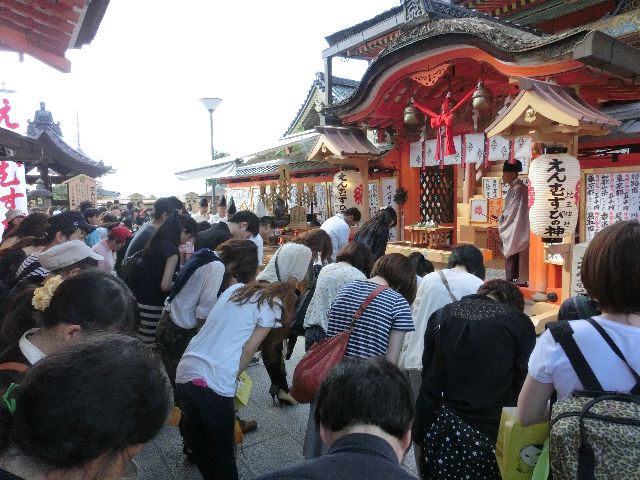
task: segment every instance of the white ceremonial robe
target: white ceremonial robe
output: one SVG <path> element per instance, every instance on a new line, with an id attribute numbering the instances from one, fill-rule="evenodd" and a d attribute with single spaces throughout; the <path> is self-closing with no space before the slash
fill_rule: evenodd
<path id="1" fill-rule="evenodd" d="M 528 187 L 518 178 L 512 182 L 504 200 L 504 208 L 498 224 L 499 232 L 503 247 L 503 253 L 505 257 L 509 257 L 524 251 L 528 251 L 530 240 L 529 211 L 528 208 Z"/>

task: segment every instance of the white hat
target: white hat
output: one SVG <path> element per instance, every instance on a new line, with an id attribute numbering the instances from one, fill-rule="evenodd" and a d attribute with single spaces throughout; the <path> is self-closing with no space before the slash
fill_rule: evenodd
<path id="1" fill-rule="evenodd" d="M 270 283 L 280 281 L 287 282 L 290 277 L 294 277 L 298 282 L 304 279 L 309 267 L 312 256 L 312 251 L 307 247 L 301 244 L 293 243 L 286 243 L 278 249 L 278 250 L 271 258 L 264 270 L 255 278 L 259 281 L 265 281 Z"/>
<path id="2" fill-rule="evenodd" d="M 100 262 L 104 257 L 96 253 L 81 240 L 71 240 L 47 249 L 39 255 L 38 260 L 43 267 L 50 271 L 56 271 L 67 267 L 87 258 L 91 258 Z"/>

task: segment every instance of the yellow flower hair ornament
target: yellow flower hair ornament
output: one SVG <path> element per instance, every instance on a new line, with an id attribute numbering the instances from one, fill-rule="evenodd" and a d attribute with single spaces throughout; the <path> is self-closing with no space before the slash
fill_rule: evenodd
<path id="1" fill-rule="evenodd" d="M 45 281 L 44 286 L 35 289 L 32 300 L 32 304 L 34 308 L 42 312 L 44 312 L 49 306 L 53 295 L 63 280 L 62 276 L 57 275 Z"/>

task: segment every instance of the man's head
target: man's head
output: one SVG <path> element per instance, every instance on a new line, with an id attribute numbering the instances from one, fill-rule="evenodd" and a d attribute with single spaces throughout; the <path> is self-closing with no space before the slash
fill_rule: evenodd
<path id="1" fill-rule="evenodd" d="M 206 215 L 208 212 L 209 208 L 209 204 L 207 198 L 201 198 L 199 201 L 200 214 L 202 215 Z"/>
<path id="2" fill-rule="evenodd" d="M 351 433 L 369 433 L 385 439 L 394 448 L 400 462 L 411 441 L 411 426 L 414 416 L 411 388 L 405 375 L 394 365 L 382 358 L 363 359 L 359 358 L 348 358 L 336 366 L 319 387 L 316 402 L 315 418 L 320 427 L 320 434 L 324 443 L 330 445 L 340 438 Z"/>
<path id="3" fill-rule="evenodd" d="M 54 246 L 43 252 L 39 256 L 39 261 L 41 265 L 55 275 L 60 275 L 64 278 L 68 278 L 76 275 L 81 271 L 87 268 L 97 267 L 98 261 L 103 260 L 102 256 L 96 253 L 81 240 L 70 240 L 70 241 Z"/>
<path id="4" fill-rule="evenodd" d="M 358 208 L 353 207 L 346 210 L 343 215 L 344 219 L 349 226 L 352 226 L 360 222 L 361 218 L 361 213 Z"/>
<path id="5" fill-rule="evenodd" d="M 260 218 L 260 225 L 259 232 L 261 236 L 264 241 L 268 241 L 268 239 L 272 237 L 274 230 L 276 226 L 274 218 L 270 216 L 264 216 Z"/>
<path id="6" fill-rule="evenodd" d="M 255 214 L 246 210 L 238 212 L 229 218 L 227 222 L 231 235 L 235 239 L 247 239 L 259 233 L 260 227 L 260 220 Z"/>
<path id="7" fill-rule="evenodd" d="M 120 218 L 121 214 L 121 211 L 119 206 L 117 205 L 112 205 L 110 209 L 110 214 L 118 218 Z"/>
<path id="8" fill-rule="evenodd" d="M 143 208 L 144 210 L 144 202 L 141 200 L 136 203 L 138 204 L 136 204 L 138 208 L 142 210 Z"/>
<path id="9" fill-rule="evenodd" d="M 454 268 L 460 266 L 465 268 L 467 272 L 474 275 L 482 280 L 484 280 L 486 272 L 483 254 L 478 248 L 472 245 L 459 245 L 454 248 L 449 258 L 448 265 L 449 268 Z"/>
<path id="10" fill-rule="evenodd" d="M 225 196 L 221 196 L 218 203 L 217 208 L 217 213 L 220 218 L 226 217 L 227 213 L 227 203 L 226 198 Z"/>
<path id="11" fill-rule="evenodd" d="M 100 213 L 98 209 L 94 208 L 87 208 L 82 212 L 86 222 L 90 225 L 96 226 L 100 224 Z"/>
<path id="12" fill-rule="evenodd" d="M 92 202 L 88 200 L 85 200 L 80 203 L 78 208 L 81 213 L 84 213 L 84 211 L 90 208 L 94 208 L 94 206 Z"/>
<path id="13" fill-rule="evenodd" d="M 106 241 L 107 245 L 111 251 L 118 251 L 122 249 L 128 238 L 132 236 L 132 234 L 130 230 L 123 226 L 116 226 L 109 231 Z"/>
<path id="14" fill-rule="evenodd" d="M 181 211 L 183 206 L 182 202 L 176 197 L 172 196 L 173 197 L 166 197 L 158 199 L 154 204 L 154 221 L 161 223 L 164 223 L 169 216 L 174 211 Z"/>
<path id="15" fill-rule="evenodd" d="M 92 232 L 95 228 L 87 223 L 80 212 L 72 211 L 67 211 L 48 218 L 48 223 L 47 234 L 44 240 L 44 244 L 49 247 L 63 243 L 72 240 L 83 240 L 86 234 Z"/>
<path id="16" fill-rule="evenodd" d="M 518 160 L 516 160 L 515 163 L 511 163 L 508 161 L 504 163 L 503 168 L 503 173 L 502 178 L 503 182 L 509 184 L 518 177 L 518 174 L 523 171 L 522 163 Z"/>

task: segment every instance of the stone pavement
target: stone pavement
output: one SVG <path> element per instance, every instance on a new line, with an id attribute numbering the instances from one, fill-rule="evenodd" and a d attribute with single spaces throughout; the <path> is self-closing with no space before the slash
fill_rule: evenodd
<path id="1" fill-rule="evenodd" d="M 303 461 L 302 449 L 309 411 L 308 405 L 278 407 L 274 406 L 268 392 L 270 384 L 266 371 L 261 361 L 258 365 L 249 368 L 248 372 L 254 382 L 252 393 L 248 407 L 241 409 L 239 413 L 241 418 L 258 420 L 258 430 L 245 436 L 244 442 L 237 452 L 237 462 L 240 479 L 247 480 L 266 472 Z M 198 480 L 202 478 L 196 468 L 185 464 L 181 438 L 177 428 L 166 426 L 144 449 L 134 460 L 138 467 L 138 480 Z M 290 378 L 295 365 L 304 353 L 304 341 L 300 337 L 291 360 L 286 362 L 288 373 Z M 412 449 L 404 461 L 406 469 L 416 475 Z"/>

